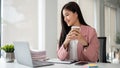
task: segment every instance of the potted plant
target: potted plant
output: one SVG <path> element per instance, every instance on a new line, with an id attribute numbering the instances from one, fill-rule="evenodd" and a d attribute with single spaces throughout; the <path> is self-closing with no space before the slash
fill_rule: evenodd
<path id="1" fill-rule="evenodd" d="M 7 44 L 5 45 L 0 48 L 0 49 L 4 51 L 5 53 L 4 58 L 5 56 L 6 62 L 13 62 L 14 60 L 14 45 L 12 44 Z"/>

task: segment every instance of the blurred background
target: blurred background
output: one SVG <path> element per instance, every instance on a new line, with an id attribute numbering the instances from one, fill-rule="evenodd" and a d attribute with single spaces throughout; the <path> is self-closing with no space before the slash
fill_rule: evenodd
<path id="1" fill-rule="evenodd" d="M 58 43 L 59 38 L 61 30 L 60 17 L 61 8 L 62 8 L 64 4 L 70 1 L 74 1 L 78 3 L 80 7 L 83 14 L 83 16 L 85 20 L 88 24 L 96 29 L 99 38 L 100 37 L 107 37 L 106 48 L 107 53 L 106 54 L 108 61 L 112 62 L 112 61 L 115 57 L 116 49 L 118 53 L 120 50 L 120 8 L 120 0 L 0 0 L 1 2 L 1 22 L 0 26 L 1 42 L 1 46 L 2 46 L 8 43 L 13 43 L 13 41 L 25 41 L 29 42 L 31 50 L 32 49 L 43 51 L 45 50 L 47 54 L 47 56 L 52 58 L 55 57 L 56 57 L 56 50 Z"/>

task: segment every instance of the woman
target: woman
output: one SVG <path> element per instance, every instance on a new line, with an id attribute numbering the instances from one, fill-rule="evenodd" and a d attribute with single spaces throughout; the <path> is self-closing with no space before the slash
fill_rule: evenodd
<path id="1" fill-rule="evenodd" d="M 77 39 L 78 41 L 77 45 L 73 45 L 76 46 L 77 46 L 77 59 L 78 61 L 82 61 L 97 62 L 98 58 L 99 43 L 97 37 L 97 35 L 95 29 L 90 26 L 85 22 L 81 12 L 80 8 L 76 2 L 70 2 L 66 4 L 65 4 L 61 11 L 61 22 L 62 28 L 61 35 L 59 41 L 59 45 L 57 51 L 57 55 L 60 60 L 65 60 L 70 58 L 70 43 L 71 41 Z M 72 26 L 76 26 L 81 28 L 78 29 L 71 29 Z"/>

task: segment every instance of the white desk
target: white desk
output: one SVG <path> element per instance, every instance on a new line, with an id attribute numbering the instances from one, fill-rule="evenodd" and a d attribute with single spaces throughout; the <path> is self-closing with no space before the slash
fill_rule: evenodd
<path id="1" fill-rule="evenodd" d="M 16 62 L 11 63 L 7 63 L 2 59 L 0 59 L 0 68 L 32 68 L 30 67 L 19 64 Z M 83 68 L 83 66 L 78 65 L 80 66 L 72 64 L 55 64 L 51 66 L 38 67 L 41 68 Z M 97 63 L 98 67 L 99 68 L 120 68 L 120 64 L 116 64 L 104 63 Z"/>

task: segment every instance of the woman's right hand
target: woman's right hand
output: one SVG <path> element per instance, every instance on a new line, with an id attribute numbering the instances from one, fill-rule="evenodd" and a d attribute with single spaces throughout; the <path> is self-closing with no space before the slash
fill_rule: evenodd
<path id="1" fill-rule="evenodd" d="M 71 31 L 72 33 L 72 29 L 66 36 L 65 40 L 63 44 L 65 48 L 67 48 L 69 44 L 71 39 L 72 39 L 72 35 Z"/>
<path id="2" fill-rule="evenodd" d="M 63 44 L 65 49 L 69 47 L 68 46 L 70 41 L 70 35 L 67 35 Z"/>
<path id="3" fill-rule="evenodd" d="M 65 40 L 63 44 L 65 48 L 67 48 L 71 40 L 75 39 L 76 35 L 76 31 L 79 31 L 79 29 L 71 29 L 67 35 L 66 36 Z"/>

